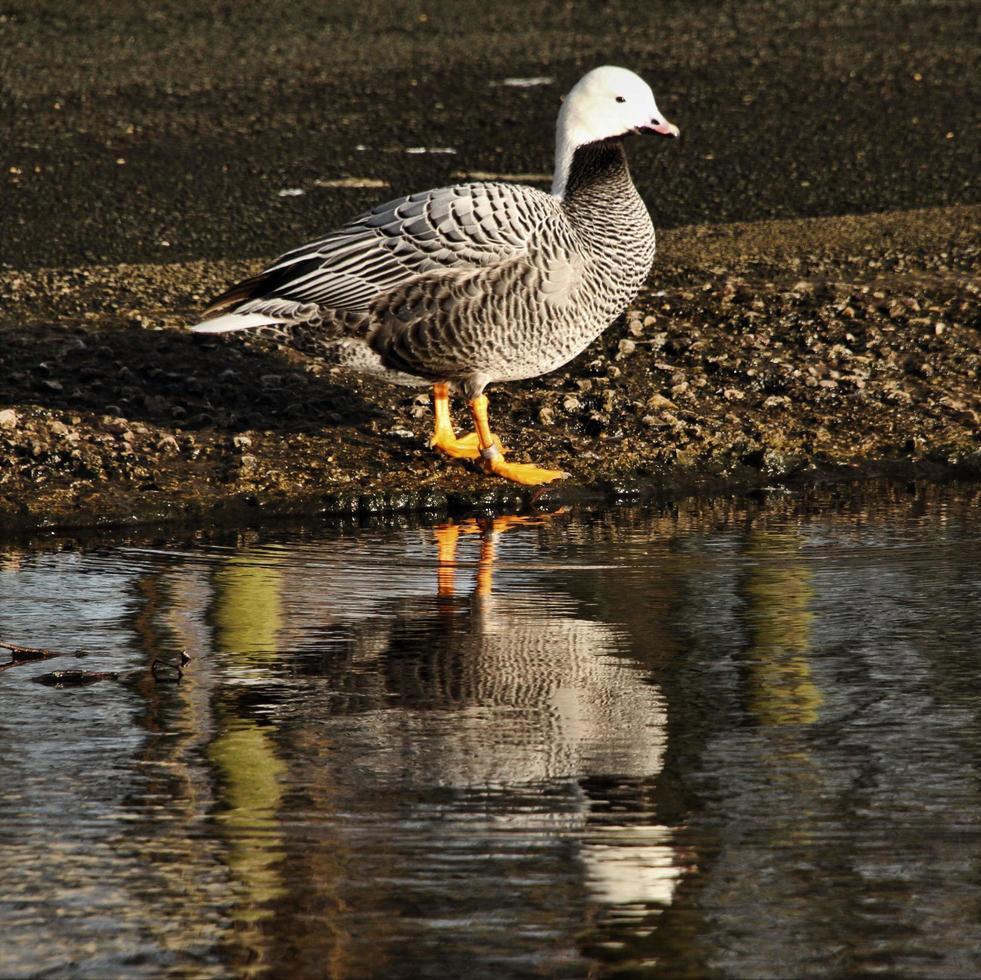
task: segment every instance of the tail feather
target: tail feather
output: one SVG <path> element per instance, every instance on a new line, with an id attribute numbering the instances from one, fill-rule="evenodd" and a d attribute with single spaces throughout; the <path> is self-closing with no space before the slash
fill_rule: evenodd
<path id="1" fill-rule="evenodd" d="M 316 258 L 266 270 L 233 285 L 213 300 L 204 312 L 205 319 L 191 328 L 193 332 L 210 334 L 229 332 L 289 323 L 294 320 L 308 319 L 316 307 L 289 298 L 286 288 L 295 277 L 313 267 L 320 268 L 321 260 Z"/>
<path id="2" fill-rule="evenodd" d="M 256 312 L 231 312 L 209 319 L 205 320 L 191 327 L 191 331 L 200 334 L 218 334 L 280 324 L 281 320 L 265 314 Z"/>
<path id="3" fill-rule="evenodd" d="M 230 311 L 250 300 L 261 296 L 265 291 L 265 273 L 261 273 L 234 284 L 214 299 L 204 311 L 204 317 L 209 318 L 221 313 Z"/>
<path id="4" fill-rule="evenodd" d="M 268 269 L 235 284 L 214 299 L 204 313 L 205 317 L 229 311 L 250 301 L 267 297 L 289 299 L 289 286 L 293 281 L 307 273 L 322 266 L 322 258 L 317 257 L 302 261 L 297 261 Z"/>

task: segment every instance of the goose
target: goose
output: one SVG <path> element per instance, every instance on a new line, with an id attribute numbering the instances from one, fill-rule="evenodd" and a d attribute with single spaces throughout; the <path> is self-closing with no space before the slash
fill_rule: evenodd
<path id="1" fill-rule="evenodd" d="M 480 461 L 483 471 L 525 485 L 540 485 L 569 476 L 566 472 L 510 461 L 489 423 L 486 386 L 545 375 L 572 360 L 622 314 L 644 283 L 654 262 L 655 236 L 650 216 L 630 177 L 623 144 L 627 135 L 649 133 L 678 138 L 679 128 L 665 119 L 647 82 L 625 68 L 604 65 L 587 72 L 564 98 L 557 118 L 554 178 L 550 193 L 528 186 L 496 181 L 463 183 L 416 193 L 378 205 L 322 239 L 287 252 L 260 273 L 230 287 L 213 301 L 192 331 L 205 335 L 259 329 L 337 365 L 405 385 L 432 385 L 434 410 L 433 447 L 451 457 Z M 450 394 L 462 395 L 468 403 L 475 431 L 458 437 L 450 416 Z"/>

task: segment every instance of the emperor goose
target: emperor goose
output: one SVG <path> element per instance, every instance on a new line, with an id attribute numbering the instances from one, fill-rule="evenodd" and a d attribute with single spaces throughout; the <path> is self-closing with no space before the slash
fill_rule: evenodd
<path id="1" fill-rule="evenodd" d="M 623 147 L 624 136 L 650 132 L 677 138 L 679 130 L 660 113 L 650 87 L 632 71 L 605 65 L 584 75 L 565 98 L 557 119 L 555 169 L 551 193 L 505 182 L 471 182 L 417 193 L 379 205 L 322 239 L 284 254 L 264 271 L 229 288 L 212 303 L 194 332 L 217 333 L 256 328 L 277 332 L 290 343 L 344 367 L 381 376 L 397 384 L 433 385 L 435 425 L 432 445 L 452 457 L 481 460 L 483 470 L 529 486 L 566 477 L 564 472 L 508 461 L 488 422 L 485 388 L 489 383 L 532 378 L 561 367 L 584 349 L 624 311 L 648 277 L 656 246 L 651 218 L 630 177 Z M 476 431 L 460 438 L 454 433 L 448 408 L 451 391 L 467 398 Z"/>

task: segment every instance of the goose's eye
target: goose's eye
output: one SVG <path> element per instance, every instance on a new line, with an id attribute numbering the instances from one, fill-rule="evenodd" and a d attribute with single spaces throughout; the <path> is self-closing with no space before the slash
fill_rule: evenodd
<path id="1" fill-rule="evenodd" d="M 615 101 L 619 103 L 623 103 L 626 101 L 625 97 L 621 96 L 616 96 Z"/>

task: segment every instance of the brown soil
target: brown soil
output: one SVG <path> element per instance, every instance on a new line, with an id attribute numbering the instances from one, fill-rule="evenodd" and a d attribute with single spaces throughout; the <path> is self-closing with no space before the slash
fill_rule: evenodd
<path id="1" fill-rule="evenodd" d="M 885 214 L 691 227 L 662 233 L 652 282 L 627 316 L 565 369 L 538 380 L 490 390 L 492 421 L 513 457 L 567 469 L 574 477 L 539 500 L 602 494 L 621 497 L 662 490 L 730 489 L 880 472 L 981 478 L 981 340 L 977 269 L 980 207 L 964 206 Z M 437 457 L 427 446 L 431 414 L 426 396 L 345 375 L 288 349 L 236 335 L 211 340 L 191 335 L 184 329 L 208 297 L 259 262 L 197 262 L 171 265 L 103 266 L 4 273 L 0 280 L 0 519 L 5 527 L 75 526 L 271 514 L 458 508 L 526 503 L 535 494 L 482 475 L 472 465 Z"/>

